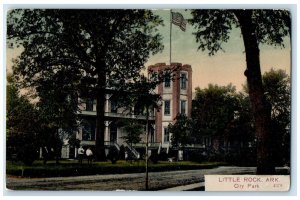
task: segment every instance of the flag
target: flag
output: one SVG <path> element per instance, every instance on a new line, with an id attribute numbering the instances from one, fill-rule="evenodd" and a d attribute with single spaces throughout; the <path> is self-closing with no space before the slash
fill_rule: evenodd
<path id="1" fill-rule="evenodd" d="M 178 26 L 179 26 L 182 31 L 185 31 L 186 29 L 187 20 L 184 19 L 182 15 L 183 14 L 181 14 L 177 12 L 171 12 L 172 16 L 172 23 Z"/>

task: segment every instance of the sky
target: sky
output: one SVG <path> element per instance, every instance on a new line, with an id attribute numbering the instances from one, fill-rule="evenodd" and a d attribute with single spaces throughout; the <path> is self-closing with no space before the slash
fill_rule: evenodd
<path id="1" fill-rule="evenodd" d="M 182 31 L 179 27 L 173 24 L 172 27 L 172 52 L 172 62 L 176 62 L 184 64 L 188 64 L 192 66 L 193 74 L 193 88 L 199 87 L 202 89 L 207 87 L 209 83 L 216 84 L 223 86 L 227 85 L 231 83 L 236 87 L 238 91 L 242 90 L 242 85 L 246 85 L 246 77 L 243 75 L 246 68 L 245 56 L 243 42 L 240 31 L 239 29 L 233 29 L 228 42 L 223 44 L 224 51 L 220 51 L 213 56 L 209 56 L 207 51 L 202 52 L 200 49 L 198 52 L 198 44 L 193 33 L 196 30 L 189 24 L 187 24 L 186 31 Z M 290 74 L 291 63 L 290 60 L 290 43 L 289 38 L 285 38 L 284 42 L 285 48 L 264 45 L 260 46 L 260 51 L 261 67 L 262 73 L 268 71 L 272 68 L 285 70 L 287 74 Z M 157 63 L 164 63 L 169 64 L 170 54 L 170 10 L 161 10 L 153 10 L 154 14 L 159 15 L 164 21 L 164 26 L 159 26 L 158 29 L 163 38 L 164 50 L 162 52 L 150 57 L 148 61 L 145 65 L 146 67 Z M 7 59 L 7 65 L 8 71 L 11 71 L 12 64 L 11 60 L 19 55 L 22 49 L 10 49 L 8 48 L 6 53 Z M 179 12 L 183 15 L 185 19 L 191 18 L 191 14 L 187 11 L 183 9 L 174 9 L 173 12 Z"/>
<path id="2" fill-rule="evenodd" d="M 208 56 L 208 52 L 206 51 L 197 50 L 199 45 L 196 41 L 195 37 L 192 33 L 196 30 L 188 23 L 185 33 L 177 26 L 172 24 L 172 62 L 176 62 L 184 64 L 189 64 L 192 66 L 193 74 L 193 88 L 199 87 L 202 89 L 207 87 L 209 83 L 216 84 L 223 86 L 227 85 L 231 83 L 235 86 L 238 91 L 242 90 L 242 85 L 246 85 L 246 77 L 243 75 L 246 68 L 246 63 L 243 42 L 239 28 L 232 30 L 228 43 L 224 43 L 223 48 L 225 52 L 220 51 L 213 56 Z M 291 63 L 290 60 L 290 42 L 289 38 L 285 38 L 284 42 L 285 48 L 263 45 L 260 46 L 260 53 L 261 69 L 262 73 L 268 71 L 272 68 L 285 70 L 287 74 L 290 74 Z M 163 37 L 164 51 L 151 57 L 146 64 L 146 66 L 152 65 L 156 63 L 164 63 L 169 64 L 170 50 L 170 10 L 155 10 L 154 13 L 162 17 L 164 21 L 164 26 L 160 26 L 159 30 Z M 183 15 L 185 19 L 191 18 L 189 11 L 175 9 L 174 12 L 179 12 Z"/>

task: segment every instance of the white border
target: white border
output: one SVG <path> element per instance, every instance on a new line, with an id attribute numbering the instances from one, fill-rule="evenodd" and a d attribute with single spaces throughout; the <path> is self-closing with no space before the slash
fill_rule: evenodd
<path id="1" fill-rule="evenodd" d="M 221 0 L 202 0 L 201 3 L 196 5 L 194 0 L 187 0 L 179 2 L 175 2 L 171 0 L 145 0 L 142 2 L 138 0 L 130 1 L 115 0 L 105 1 L 100 4 L 95 0 L 87 0 L 83 1 L 71 0 L 67 1 L 57 0 L 47 1 L 43 4 L 38 0 L 30 0 L 26 1 L 18 0 L 4 0 L 0 9 L 3 18 L 0 23 L 2 29 L 1 46 L 2 50 L 6 49 L 5 40 L 5 14 L 7 9 L 19 7 L 34 8 L 32 7 L 55 8 L 96 8 L 94 6 L 106 8 L 155 8 L 192 8 L 196 7 L 207 8 L 239 8 L 243 7 L 248 8 L 290 8 L 292 12 L 293 18 L 292 22 L 293 24 L 292 39 L 293 43 L 292 60 L 292 134 L 293 138 L 292 143 L 292 187 L 290 192 L 286 193 L 252 193 L 246 192 L 238 193 L 213 193 L 207 192 L 199 193 L 147 193 L 143 192 L 129 193 L 111 193 L 97 192 L 95 193 L 75 192 L 9 192 L 4 190 L 4 164 L 0 165 L 1 176 L 0 179 L 0 184 L 3 188 L 2 196 L 5 199 L 14 199 L 18 198 L 39 199 L 41 194 L 45 199 L 53 199 L 52 195 L 59 196 L 63 199 L 70 195 L 73 200 L 81 199 L 88 194 L 90 199 L 99 199 L 99 197 L 90 195 L 106 195 L 123 196 L 122 199 L 138 199 L 141 194 L 143 199 L 153 199 L 153 195 L 162 197 L 171 195 L 173 199 L 180 199 L 186 195 L 191 199 L 199 199 L 199 196 L 205 196 L 206 199 L 211 199 L 215 196 L 228 196 L 224 199 L 240 199 L 239 195 L 247 199 L 252 199 L 252 196 L 272 196 L 271 199 L 282 199 L 282 197 L 289 199 L 295 199 L 298 197 L 297 190 L 297 183 L 299 176 L 296 166 L 299 166 L 299 162 L 296 158 L 299 153 L 299 149 L 296 144 L 300 144 L 297 134 L 297 126 L 299 109 L 297 103 L 300 94 L 296 92 L 299 87 L 299 82 L 297 81 L 298 73 L 297 67 L 298 61 L 297 57 L 298 53 L 299 41 L 298 36 L 300 31 L 297 22 L 299 18 L 299 0 L 287 0 L 283 1 L 265 0 L 259 0 L 245 1 L 233 0 L 228 4 Z M 1 144 L 3 152 L 5 152 L 5 143 L 4 139 L 5 127 L 5 108 L 6 97 L 4 92 L 6 87 L 5 86 L 6 68 L 2 67 L 1 82 L 0 80 L 2 91 L 0 94 L 1 108 L 1 132 L 2 137 Z M 2 66 L 5 66 L 5 51 L 0 55 Z M 0 159 L 4 161 L 4 155 L 2 152 Z M 295 179 L 297 175 L 297 181 Z"/>

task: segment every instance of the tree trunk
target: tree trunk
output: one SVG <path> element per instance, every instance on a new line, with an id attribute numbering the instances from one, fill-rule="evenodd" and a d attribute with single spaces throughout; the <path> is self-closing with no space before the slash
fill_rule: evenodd
<path id="1" fill-rule="evenodd" d="M 61 152 L 59 152 L 59 143 L 56 143 L 55 148 L 55 156 L 56 164 L 59 164 L 59 159 Z M 56 137 L 58 141 L 59 139 L 59 128 L 57 128 L 56 133 Z"/>
<path id="2" fill-rule="evenodd" d="M 106 161 L 105 151 L 104 140 L 105 125 L 104 124 L 105 100 L 105 94 L 106 80 L 105 67 L 105 63 L 101 62 L 100 63 L 98 67 L 100 69 L 98 72 L 98 82 L 96 90 L 97 90 L 96 95 L 96 145 L 96 160 L 101 161 Z"/>
<path id="3" fill-rule="evenodd" d="M 255 26 L 252 21 L 252 10 L 244 10 L 242 11 L 235 11 L 235 14 L 238 20 L 240 25 L 244 43 L 246 55 L 247 68 L 245 72 L 245 76 L 247 77 L 247 82 L 249 91 L 249 95 L 252 109 L 254 115 L 254 119 L 257 142 L 257 174 L 275 174 L 275 166 L 272 157 L 272 137 L 270 129 L 271 116 L 271 112 L 270 105 L 268 104 L 264 95 L 264 92 L 262 84 L 262 79 L 260 67 L 260 55 L 258 43 L 257 38 L 255 32 Z"/>

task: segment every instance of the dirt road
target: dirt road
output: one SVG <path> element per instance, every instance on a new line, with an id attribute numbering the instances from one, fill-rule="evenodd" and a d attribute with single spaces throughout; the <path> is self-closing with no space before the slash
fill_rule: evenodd
<path id="1" fill-rule="evenodd" d="M 40 178 L 29 178 L 7 177 L 6 184 L 8 190 L 29 190 L 33 191 L 37 190 L 41 191 L 70 191 L 68 190 L 77 191 L 105 191 L 128 190 L 142 191 L 145 187 L 145 173 L 136 173 L 134 174 L 106 175 L 83 176 L 71 177 Z M 153 191 L 176 186 L 204 182 L 204 174 L 252 174 L 255 172 L 255 168 L 251 167 L 219 167 L 212 169 L 193 170 L 162 172 L 153 172 L 149 173 L 149 189 Z"/>

